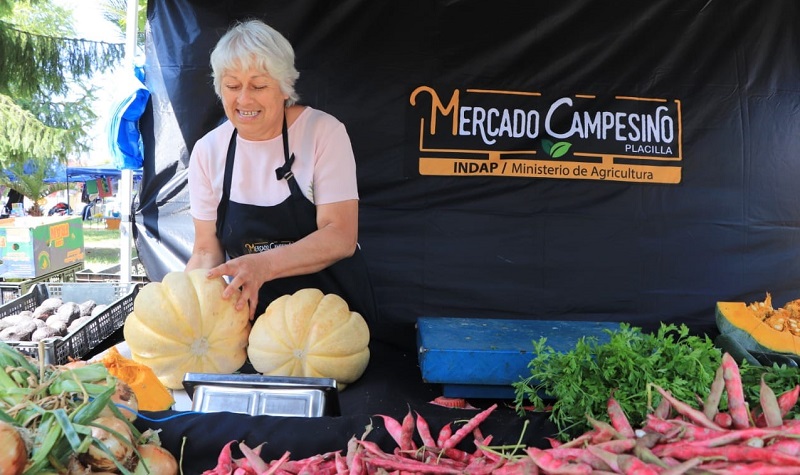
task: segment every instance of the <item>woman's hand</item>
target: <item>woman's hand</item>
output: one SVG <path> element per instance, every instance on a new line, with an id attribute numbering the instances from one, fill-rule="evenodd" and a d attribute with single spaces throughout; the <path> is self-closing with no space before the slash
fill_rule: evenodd
<path id="1" fill-rule="evenodd" d="M 357 244 L 358 226 L 358 204 L 357 199 L 317 206 L 317 230 L 297 242 L 259 253 L 243 255 L 211 268 L 207 275 L 210 279 L 227 275 L 230 279 L 222 297 L 228 300 L 239 288 L 242 292 L 235 304 L 237 311 L 249 306 L 250 318 L 254 319 L 258 300 L 259 289 L 265 282 L 279 278 L 316 273 L 341 259 L 352 255 Z"/>
<path id="2" fill-rule="evenodd" d="M 222 295 L 223 299 L 230 299 L 240 289 L 240 294 L 234 305 L 238 311 L 248 307 L 250 320 L 254 320 L 256 308 L 258 304 L 259 290 L 268 279 L 269 260 L 264 253 L 244 255 L 228 261 L 209 270 L 207 274 L 207 278 L 218 278 L 222 276 L 229 276 L 230 280 Z"/>

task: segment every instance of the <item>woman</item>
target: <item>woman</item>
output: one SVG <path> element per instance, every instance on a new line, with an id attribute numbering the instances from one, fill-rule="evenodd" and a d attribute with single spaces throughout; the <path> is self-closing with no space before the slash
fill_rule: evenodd
<path id="1" fill-rule="evenodd" d="M 343 124 L 327 113 L 299 104 L 294 85 L 299 74 L 295 68 L 293 47 L 281 34 L 261 21 L 253 20 L 235 25 L 220 39 L 211 55 L 214 88 L 222 103 L 227 121 L 209 132 L 196 143 L 190 158 L 188 181 L 195 236 L 193 251 L 185 269 L 208 268 L 208 278 L 228 277 L 229 283 L 222 296 L 229 299 L 236 288 L 242 291 L 235 304 L 238 309 L 249 307 L 251 319 L 261 314 L 273 299 L 303 288 L 313 287 L 342 297 L 369 322 L 376 314 L 372 290 L 358 244 L 358 196 L 355 165 L 351 142 Z"/>

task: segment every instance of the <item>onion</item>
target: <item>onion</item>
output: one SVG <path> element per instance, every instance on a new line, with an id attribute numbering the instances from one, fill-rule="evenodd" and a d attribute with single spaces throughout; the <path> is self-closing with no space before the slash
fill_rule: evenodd
<path id="1" fill-rule="evenodd" d="M 77 458 L 77 454 L 73 454 L 69 459 L 67 465 L 67 475 L 88 475 L 91 473 L 90 469 L 82 464 Z"/>
<path id="2" fill-rule="evenodd" d="M 69 459 L 66 467 L 66 471 L 65 475 L 112 475 L 119 474 L 119 471 L 111 472 L 102 472 L 92 471 L 89 467 L 82 464 L 78 459 L 77 454 L 73 454 Z M 59 472 L 60 475 L 63 472 Z"/>
<path id="3" fill-rule="evenodd" d="M 0 474 L 7 475 L 19 475 L 23 473 L 28 459 L 27 449 L 21 435 L 13 425 L 0 421 Z"/>
<path id="4" fill-rule="evenodd" d="M 70 361 L 64 364 L 60 365 L 59 364 L 59 368 L 64 368 L 62 369 L 69 370 L 85 366 L 89 363 L 87 361 L 78 359 L 71 359 Z"/>
<path id="5" fill-rule="evenodd" d="M 159 445 L 151 444 L 142 444 L 137 447 L 140 457 L 139 462 L 134 471 L 134 475 L 177 475 L 178 471 L 178 463 L 174 456 L 168 451 Z"/>
<path id="6" fill-rule="evenodd" d="M 138 399 L 130 386 L 125 382 L 117 378 L 115 391 L 111 398 L 111 403 L 115 404 L 125 418 L 132 422 L 137 418 L 138 412 Z M 100 416 L 114 416 L 114 413 L 107 407 L 101 411 Z"/>
<path id="7" fill-rule="evenodd" d="M 104 471 L 113 472 L 117 471 L 117 463 L 126 467 L 131 464 L 134 453 L 134 447 L 132 441 L 132 432 L 127 422 L 115 417 L 102 416 L 92 421 L 98 426 L 92 425 L 91 434 L 95 441 L 86 452 L 80 455 L 80 461 L 91 468 L 93 472 L 100 472 Z M 97 445 L 104 444 L 109 454 Z M 112 433 L 115 432 L 122 436 L 122 440 Z"/>

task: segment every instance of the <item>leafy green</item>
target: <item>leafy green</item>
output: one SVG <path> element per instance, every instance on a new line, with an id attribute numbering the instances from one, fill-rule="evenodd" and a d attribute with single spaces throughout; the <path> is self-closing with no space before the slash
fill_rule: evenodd
<path id="1" fill-rule="evenodd" d="M 745 397 L 751 407 L 755 407 L 759 400 L 760 393 L 759 389 L 762 375 L 766 384 L 778 395 L 793 388 L 800 383 L 800 369 L 778 364 L 774 362 L 772 366 L 760 366 L 744 365 L 740 364 L 740 370 Z M 784 416 L 784 420 L 789 419 L 795 419 L 799 417 L 798 406 L 796 405 Z"/>
<path id="2" fill-rule="evenodd" d="M 586 416 L 608 422 L 607 404 L 609 397 L 614 395 L 634 428 L 641 426 L 658 401 L 657 394 L 648 393 L 648 383 L 654 383 L 670 391 L 676 398 L 697 407 L 697 396 L 703 397 L 707 394 L 721 360 L 721 352 L 709 337 L 692 335 L 686 325 L 662 324 L 657 333 L 643 333 L 641 329 L 622 322 L 618 331 L 606 330 L 609 340 L 602 343 L 597 336 L 582 337 L 576 344 L 574 349 L 566 353 L 559 353 L 546 344 L 545 338 L 533 342 L 536 356 L 529 364 L 530 376 L 514 384 L 516 408 L 520 413 L 528 402 L 538 409 L 546 408 L 546 400 L 554 400 L 550 417 L 565 440 L 591 428 Z"/>

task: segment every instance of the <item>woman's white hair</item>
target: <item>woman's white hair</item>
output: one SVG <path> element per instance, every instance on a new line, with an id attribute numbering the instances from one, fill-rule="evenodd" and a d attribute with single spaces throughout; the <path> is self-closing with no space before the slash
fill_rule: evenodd
<path id="1" fill-rule="evenodd" d="M 287 107 L 299 101 L 299 97 L 296 92 L 294 86 L 299 74 L 294 65 L 294 51 L 292 45 L 283 35 L 273 28 L 259 20 L 248 20 L 234 25 L 221 37 L 211 54 L 210 58 L 214 87 L 216 94 L 221 97 L 221 79 L 226 72 L 235 69 L 246 69 L 251 68 L 269 73 L 273 78 L 279 82 L 282 92 L 288 96 Z"/>

